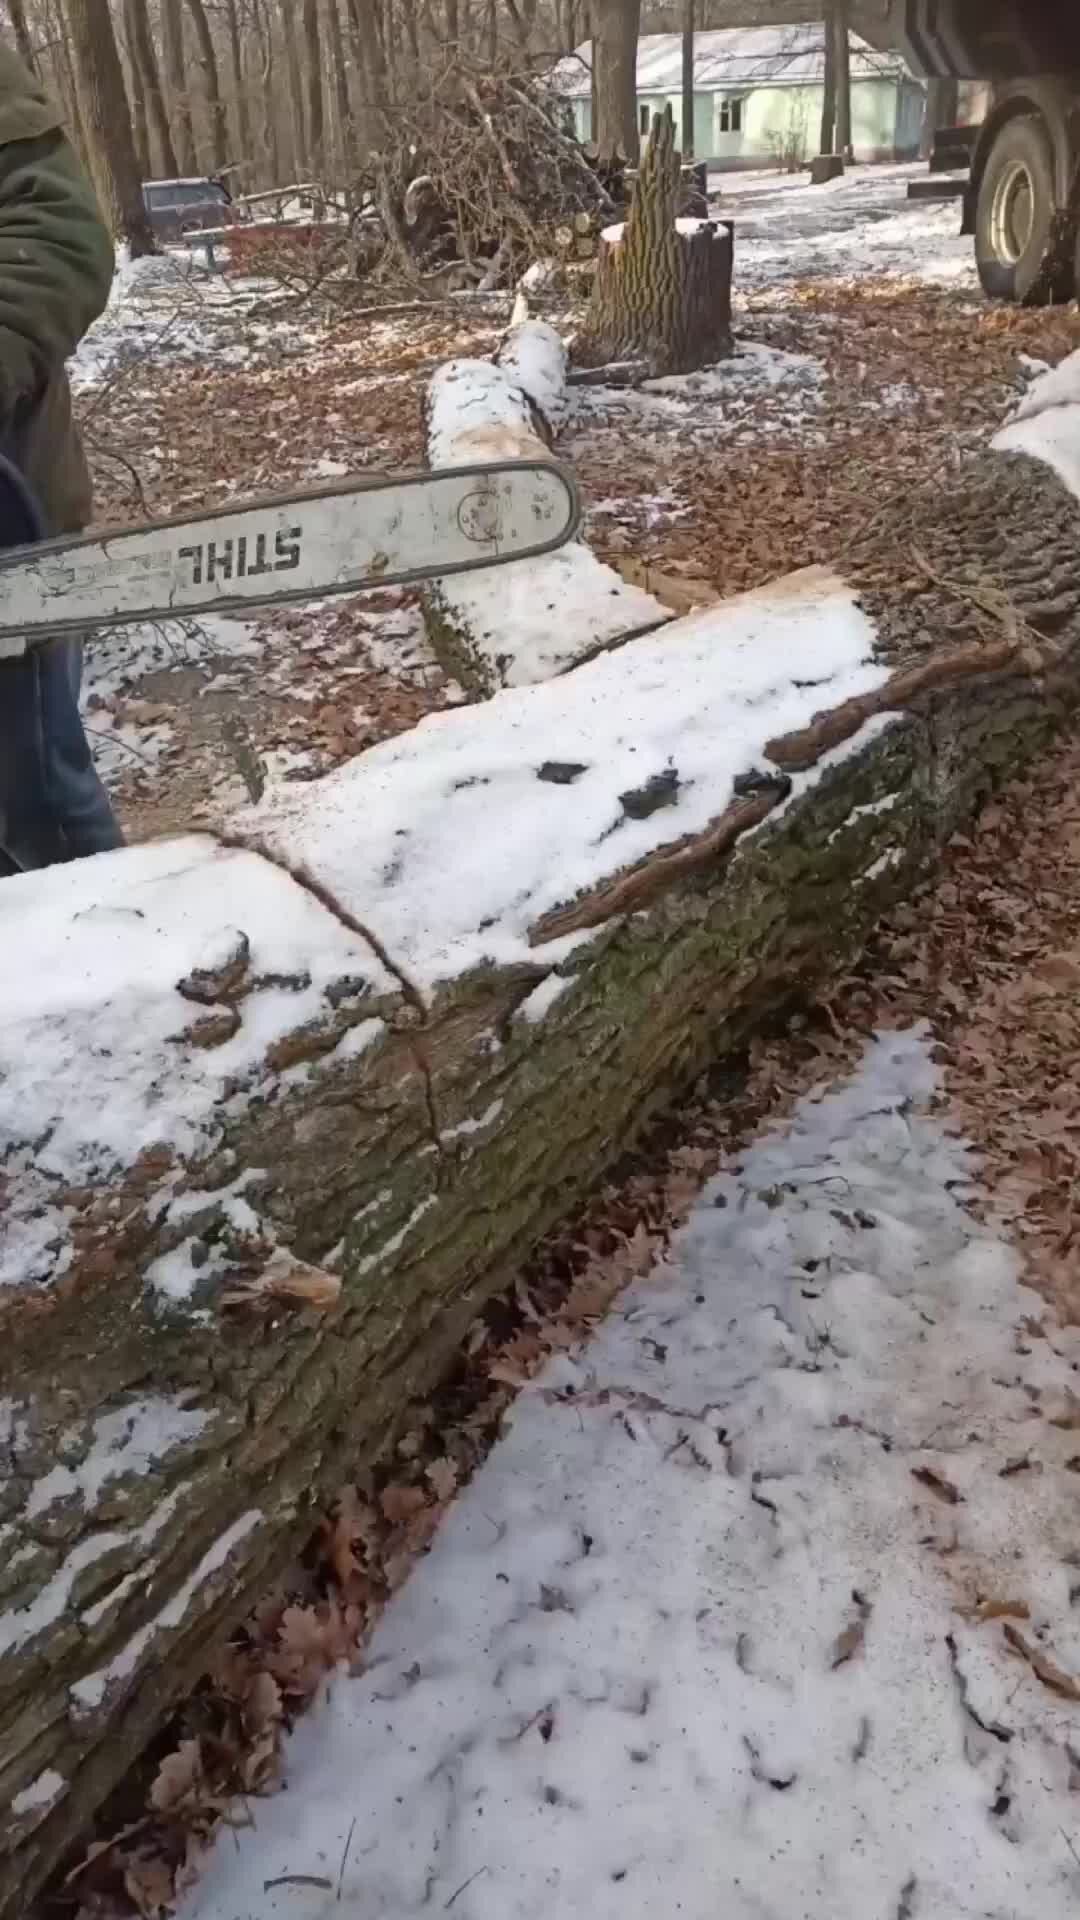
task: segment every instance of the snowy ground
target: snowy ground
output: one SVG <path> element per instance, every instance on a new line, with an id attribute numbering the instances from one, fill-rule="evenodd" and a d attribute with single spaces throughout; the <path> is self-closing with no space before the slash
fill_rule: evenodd
<path id="1" fill-rule="evenodd" d="M 736 221 L 737 357 L 689 378 L 650 382 L 643 390 L 581 389 L 560 446 L 577 467 L 590 505 L 589 536 L 603 560 L 633 559 L 729 593 L 837 552 L 869 499 L 916 465 L 938 463 L 1003 418 L 1017 380 L 1018 356 L 999 335 L 991 339 L 992 369 L 967 350 L 965 306 L 975 286 L 969 242 L 960 239 L 957 208 L 909 204 L 905 187 L 918 168 L 860 168 L 824 189 L 777 175 L 723 177 L 721 210 Z M 72 370 L 104 520 L 113 522 L 186 510 L 360 470 L 415 466 L 423 460 L 420 399 L 431 370 L 451 353 L 490 354 L 506 322 L 506 303 L 484 301 L 375 321 L 288 297 L 268 283 L 208 272 L 197 260 L 175 255 L 120 266 L 110 308 L 79 350 Z M 128 830 L 137 837 L 219 819 L 250 789 L 251 768 L 308 780 L 457 696 L 426 647 L 414 595 L 341 603 L 305 621 L 295 614 L 247 628 L 219 621 L 98 637 L 91 651 L 85 696 L 93 743 Z M 925 299 L 949 303 L 928 316 L 918 308 Z"/>
<path id="2" fill-rule="evenodd" d="M 1020 1287 L 1016 1255 L 963 1211 L 973 1166 L 926 1106 L 937 1080 L 925 1038 L 917 1031 L 879 1037 L 849 1082 L 800 1104 L 789 1126 L 756 1145 L 706 1190 L 665 1267 L 624 1295 L 594 1339 L 557 1362 L 519 1397 L 507 1432 L 384 1617 L 358 1674 L 338 1677 L 288 1745 L 286 1793 L 254 1808 L 251 1829 L 223 1836 L 182 1920 L 398 1920 L 453 1908 L 461 1920 L 658 1920 L 1066 1920 L 1080 1904 L 1075 1838 L 1080 1657 L 1075 1376 L 1080 1336 L 1043 1332 L 1040 1301 Z"/>
<path id="3" fill-rule="evenodd" d="M 1080 1773 L 1080 1528 L 1074 1521 L 1080 1403 L 1070 1392 L 1080 1353 L 1021 1288 L 1016 1256 L 963 1211 L 973 1166 L 926 1104 L 935 1084 L 926 1041 L 911 1033 L 877 1042 L 854 1081 L 813 1101 L 708 1188 L 666 1266 L 621 1299 L 605 1327 L 521 1394 L 504 1437 L 388 1610 L 356 1676 L 342 1676 L 289 1742 L 285 1793 L 253 1807 L 253 1829 L 223 1837 L 183 1920 L 397 1920 L 452 1909 L 456 1920 L 668 1920 L 1063 1920 L 1080 1910 L 1080 1845 L 1072 1812 Z M 1076 315 L 998 315 L 980 303 L 957 207 L 908 203 L 909 168 L 873 168 L 820 189 L 771 177 L 723 179 L 722 212 L 736 220 L 738 358 L 688 379 L 579 395 L 563 444 L 585 480 L 598 545 L 735 590 L 836 552 L 882 496 L 989 437 L 1038 360 L 1078 344 Z M 129 516 L 128 469 L 155 513 L 361 467 L 417 464 L 422 383 L 448 352 L 489 353 L 505 317 L 497 311 L 349 326 L 267 309 L 267 289 L 165 264 L 127 270 L 74 370 L 108 517 Z M 89 717 L 129 827 L 149 835 L 227 810 L 243 798 L 252 760 L 271 776 L 311 778 L 458 696 L 430 655 L 414 599 L 383 595 L 250 628 L 161 629 L 98 642 L 88 673 Z"/>
<path id="4" fill-rule="evenodd" d="M 784 282 L 809 277 L 863 278 L 896 274 L 922 283 L 976 290 L 972 240 L 960 234 L 960 207 L 956 201 L 943 203 L 908 202 L 905 190 L 912 179 L 926 179 L 926 163 L 906 166 L 861 166 L 818 188 L 805 184 L 805 177 L 713 175 L 709 185 L 721 188 L 720 214 L 735 221 L 739 288 L 744 292 L 783 288 Z"/>

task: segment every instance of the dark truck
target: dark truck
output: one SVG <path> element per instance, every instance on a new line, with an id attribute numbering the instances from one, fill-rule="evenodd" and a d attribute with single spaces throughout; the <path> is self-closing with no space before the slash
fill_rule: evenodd
<path id="1" fill-rule="evenodd" d="M 1080 289 L 1080 0 L 888 0 L 890 36 L 916 73 L 928 78 L 990 81 L 991 107 L 973 143 L 969 178 L 964 193 L 964 232 L 973 233 L 980 279 L 989 296 L 1033 305 L 1072 298 Z"/>

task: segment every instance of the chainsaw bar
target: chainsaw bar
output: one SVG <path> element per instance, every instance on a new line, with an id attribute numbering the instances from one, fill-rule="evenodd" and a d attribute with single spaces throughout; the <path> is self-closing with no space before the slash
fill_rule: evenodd
<path id="1" fill-rule="evenodd" d="M 97 627 L 248 611 L 463 573 L 552 552 L 572 539 L 580 523 L 580 504 L 573 476 L 558 462 L 507 460 L 478 466 L 359 479 L 296 494 L 264 498 L 208 513 L 11 549 L 0 554 L 0 658 L 17 656 L 42 639 Z"/>

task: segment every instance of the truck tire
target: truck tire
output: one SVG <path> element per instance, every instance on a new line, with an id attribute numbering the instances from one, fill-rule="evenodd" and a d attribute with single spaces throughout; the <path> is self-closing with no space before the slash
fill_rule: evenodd
<path id="1" fill-rule="evenodd" d="M 1049 137 L 1040 116 L 1030 114 L 1007 120 L 994 141 L 984 167 L 977 201 L 975 239 L 978 272 L 985 292 L 992 298 L 1041 306 L 1070 296 L 1073 273 L 1073 260 L 1055 262 L 1056 198 L 1053 154 Z"/>

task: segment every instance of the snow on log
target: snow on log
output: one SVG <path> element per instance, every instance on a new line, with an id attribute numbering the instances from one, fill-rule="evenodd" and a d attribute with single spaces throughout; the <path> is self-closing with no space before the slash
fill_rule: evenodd
<path id="1" fill-rule="evenodd" d="M 426 590 L 425 605 L 430 636 L 445 665 L 471 692 L 486 696 L 501 687 L 524 686 L 564 672 L 603 647 L 667 621 L 670 612 L 652 596 L 627 584 L 578 540 L 555 553 L 473 575 L 448 577 Z M 442 365 L 431 381 L 427 402 L 428 462 L 433 469 L 499 459 L 549 457 L 552 436 L 565 411 L 567 354 L 559 334 L 547 323 L 528 321 L 510 331 L 493 363 L 462 358 Z"/>
<path id="2" fill-rule="evenodd" d="M 1080 706 L 1080 507 L 1061 475 L 1080 453 L 1080 408 L 1070 393 L 962 473 L 880 509 L 844 579 L 818 568 L 690 616 L 556 678 L 437 715 L 311 785 L 275 788 L 221 840 L 192 835 L 5 882 L 0 892 L 0 1316 L 4 1332 L 0 1404 L 0 1920 L 22 1920 L 32 1896 L 218 1643 L 310 1529 L 318 1503 L 392 1438 L 409 1400 L 430 1390 L 483 1301 L 629 1144 L 651 1114 L 765 1018 L 823 985 L 996 784 L 1035 755 Z"/>

